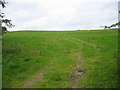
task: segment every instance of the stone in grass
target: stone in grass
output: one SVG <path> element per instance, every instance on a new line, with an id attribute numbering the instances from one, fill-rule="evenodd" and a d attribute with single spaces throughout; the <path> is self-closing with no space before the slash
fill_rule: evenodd
<path id="1" fill-rule="evenodd" d="M 77 75 L 81 75 L 86 72 L 83 70 L 76 70 L 75 74 Z"/>

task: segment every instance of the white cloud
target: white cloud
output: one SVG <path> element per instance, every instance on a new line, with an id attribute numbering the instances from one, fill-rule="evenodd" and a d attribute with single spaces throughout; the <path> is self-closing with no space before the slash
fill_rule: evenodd
<path id="1" fill-rule="evenodd" d="M 42 17 L 40 18 L 39 18 L 26 22 L 23 23 L 23 27 L 29 27 L 32 26 L 30 27 L 37 26 L 41 26 L 47 24 L 48 18 L 49 17 Z"/>
<path id="2" fill-rule="evenodd" d="M 99 25 L 108 25 L 112 23 L 117 22 L 117 2 L 120 0 L 23 0 L 14 0 L 10 1 L 8 0 L 8 3 L 9 1 L 7 8 L 3 11 L 5 11 L 7 17 L 11 19 L 16 26 L 12 29 L 41 29 L 43 30 L 48 29 L 48 30 L 52 29 L 56 30 L 57 29 L 62 30 L 67 29 L 65 30 L 72 29 L 86 29 L 97 28 L 101 26 Z"/>

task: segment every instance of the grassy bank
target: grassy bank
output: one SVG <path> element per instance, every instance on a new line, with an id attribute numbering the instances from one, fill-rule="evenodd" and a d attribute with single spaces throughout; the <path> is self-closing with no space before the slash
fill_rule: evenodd
<path id="1" fill-rule="evenodd" d="M 4 34 L 3 39 L 3 87 L 6 88 L 12 88 L 17 87 L 21 88 L 25 87 L 40 88 L 70 88 L 74 87 L 74 82 L 76 86 L 76 87 L 85 88 L 113 88 L 117 87 L 117 79 L 118 81 L 117 73 L 118 41 L 118 31 L 116 30 L 111 30 L 99 31 L 94 31 L 42 31 L 34 31 L 36 32 L 31 31 L 15 32 L 11 32 Z M 74 73 L 79 70 L 83 70 L 84 74 L 83 72 L 79 79 L 78 77 L 80 75 L 75 75 Z"/>

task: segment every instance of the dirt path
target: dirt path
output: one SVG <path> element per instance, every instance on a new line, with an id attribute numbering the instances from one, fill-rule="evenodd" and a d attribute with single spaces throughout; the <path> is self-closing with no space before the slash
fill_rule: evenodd
<path id="1" fill-rule="evenodd" d="M 72 72 L 69 76 L 69 82 L 72 86 L 72 88 L 78 88 L 81 86 L 79 85 L 81 76 L 85 73 L 85 70 L 81 69 L 80 63 L 84 62 L 83 61 L 83 60 L 79 54 L 76 54 L 75 57 L 78 63 L 77 63 L 75 68 L 70 72 Z M 34 76 L 24 81 L 23 85 L 25 85 L 21 87 L 26 88 L 33 88 L 36 84 L 37 83 L 41 81 L 41 83 L 44 77 L 44 75 L 48 69 L 50 71 L 51 70 L 49 66 L 45 66 L 42 70 L 38 71 Z"/>
<path id="2" fill-rule="evenodd" d="M 80 66 L 80 64 L 81 64 L 83 60 L 79 54 L 75 54 L 77 55 L 75 57 L 78 63 L 77 62 L 76 66 L 72 71 L 72 72 L 69 77 L 69 83 L 71 83 L 73 89 L 74 88 L 79 88 L 80 86 L 79 85 L 80 81 L 79 83 L 81 76 L 85 73 L 85 69 L 84 71 Z M 44 74 L 45 74 L 47 70 L 51 70 L 49 66 L 45 66 L 44 68 L 39 71 L 32 77 L 26 80 L 25 80 L 23 84 L 25 85 L 21 87 L 28 88 L 33 88 L 36 84 L 37 83 L 43 80 Z M 78 44 L 81 44 L 78 42 L 86 43 L 88 42 L 79 40 L 77 42 L 77 39 L 71 38 L 72 39 L 73 39 L 71 42 Z M 64 40 L 71 41 L 69 40 L 71 39 L 64 38 Z M 49 65 L 54 62 L 52 61 L 49 63 Z M 90 45 L 95 46 L 94 44 L 90 44 Z"/>
<path id="3" fill-rule="evenodd" d="M 39 71 L 34 75 L 30 78 L 24 81 L 23 80 L 23 84 L 22 88 L 33 88 L 36 84 L 37 83 L 41 81 L 41 83 L 44 77 L 44 74 L 48 71 L 52 71 L 52 69 L 50 68 L 52 68 L 51 64 L 53 64 L 53 60 L 57 57 L 52 57 L 52 60 L 46 65 L 48 66 L 46 66 L 42 69 Z"/>
<path id="4" fill-rule="evenodd" d="M 26 82 L 25 87 L 29 88 L 33 86 L 34 84 L 35 86 L 35 82 L 36 83 L 41 80 L 42 80 L 44 74 L 45 73 L 41 72 L 37 75 L 36 75 Z"/>
<path id="5" fill-rule="evenodd" d="M 76 44 L 78 44 L 83 43 L 93 47 L 97 47 L 97 45 L 93 43 L 92 43 L 82 40 L 74 38 L 66 39 L 68 38 L 63 38 L 64 40 L 72 42 Z"/>
<path id="6" fill-rule="evenodd" d="M 74 38 L 70 38 L 74 41 L 80 42 L 91 46 L 92 46 L 96 47 L 97 45 L 93 43 L 92 43 L 82 40 Z"/>
<path id="7" fill-rule="evenodd" d="M 25 85 L 22 87 L 27 88 L 32 88 L 35 84 L 43 79 L 44 71 L 47 67 L 45 67 L 44 70 L 41 70 L 34 75 L 34 76 L 29 79 L 27 79 L 26 82 L 25 80 L 23 84 Z"/>
<path id="8" fill-rule="evenodd" d="M 69 82 L 71 83 L 73 89 L 74 88 L 80 88 L 80 84 L 79 86 L 80 80 L 82 76 L 85 72 L 86 71 L 82 69 L 80 64 L 84 61 L 83 60 L 79 54 L 77 54 L 76 57 L 78 59 L 75 59 L 79 62 L 78 63 L 74 69 L 73 68 L 72 73 L 69 78 Z"/>

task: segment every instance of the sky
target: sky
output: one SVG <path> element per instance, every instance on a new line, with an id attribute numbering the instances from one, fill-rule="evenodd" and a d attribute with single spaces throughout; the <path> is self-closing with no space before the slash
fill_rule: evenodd
<path id="1" fill-rule="evenodd" d="M 56 30 L 54 31 L 61 30 L 85 30 L 96 29 L 100 29 L 100 26 L 110 25 L 115 23 L 118 22 L 118 1 L 120 0 L 6 0 L 8 3 L 5 9 L 3 9 L 1 10 L 5 13 L 6 17 L 7 18 L 11 19 L 13 24 L 16 26 L 7 30 L 13 31 L 22 30 Z"/>

